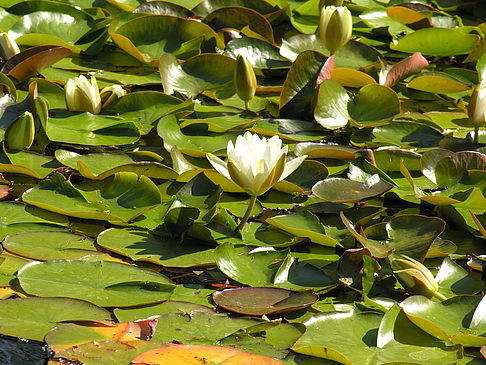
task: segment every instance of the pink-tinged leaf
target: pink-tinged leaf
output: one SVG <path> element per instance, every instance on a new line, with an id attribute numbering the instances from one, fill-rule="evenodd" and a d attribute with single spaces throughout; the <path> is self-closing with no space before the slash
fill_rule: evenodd
<path id="1" fill-rule="evenodd" d="M 331 79 L 331 77 L 332 71 L 334 67 L 335 55 L 331 55 L 326 61 L 320 71 L 318 77 L 316 81 L 316 89 L 324 80 Z"/>
<path id="2" fill-rule="evenodd" d="M 62 46 L 57 46 L 48 45 L 44 46 L 38 46 L 27 49 L 12 57 L 5 63 L 1 70 L 1 72 L 6 74 L 14 78 L 20 82 L 35 74 L 45 68 L 59 61 L 59 60 L 72 54 L 72 51 Z"/>
<path id="3" fill-rule="evenodd" d="M 71 323 L 62 324 L 56 327 L 46 334 L 45 339 L 53 351 L 58 352 L 69 348 L 75 346 L 92 341 L 105 341 L 110 340 L 124 342 L 139 340 L 149 341 L 155 333 L 158 319 L 146 319 L 133 322 L 126 322 L 116 323 L 104 321 L 105 322 L 85 322 L 81 324 Z"/>
<path id="4" fill-rule="evenodd" d="M 10 189 L 8 185 L 0 185 L 0 199 L 4 198 L 5 197 L 9 194 Z"/>
<path id="5" fill-rule="evenodd" d="M 388 73 L 386 77 L 385 86 L 391 87 L 403 79 L 411 75 L 415 74 L 419 72 L 424 68 L 428 66 L 428 61 L 422 56 L 420 52 L 417 52 L 412 55 L 402 60 L 393 66 Z"/>

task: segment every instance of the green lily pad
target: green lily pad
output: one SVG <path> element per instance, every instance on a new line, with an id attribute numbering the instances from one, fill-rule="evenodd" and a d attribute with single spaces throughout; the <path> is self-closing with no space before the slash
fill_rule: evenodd
<path id="1" fill-rule="evenodd" d="M 166 179 L 174 179 L 179 175 L 170 168 L 160 163 L 161 159 L 158 155 L 148 152 L 114 153 L 95 153 L 84 155 L 65 150 L 57 150 L 55 153 L 56 159 L 65 165 L 80 172 L 84 176 L 93 180 L 102 180 L 118 172 L 131 172 L 140 176 L 144 175 L 151 178 Z"/>
<path id="2" fill-rule="evenodd" d="M 155 315 L 160 315 L 172 313 L 181 314 L 186 314 L 194 312 L 216 313 L 212 308 L 202 305 L 189 302 L 173 301 L 167 301 L 162 303 L 153 305 L 136 308 L 118 308 L 113 311 L 119 321 L 136 321 L 136 320 L 148 318 Z"/>
<path id="3" fill-rule="evenodd" d="M 176 146 L 181 152 L 193 157 L 205 157 L 207 152 L 214 153 L 220 151 L 225 151 L 228 143 L 231 139 L 234 141 L 239 133 L 231 132 L 220 134 L 203 135 L 202 132 L 200 135 L 184 134 L 174 116 L 167 116 L 159 121 L 157 129 L 158 134 L 168 146 Z"/>
<path id="4" fill-rule="evenodd" d="M 355 158 L 356 149 L 352 147 L 330 144 L 319 143 L 303 142 L 295 145 L 294 153 L 298 156 L 306 155 L 310 158 L 322 158 L 351 160 Z"/>
<path id="5" fill-rule="evenodd" d="M 135 174 L 130 172 L 119 172 L 100 182 L 88 182 L 77 188 L 68 181 L 61 174 L 56 174 L 40 183 L 33 188 L 25 192 L 22 197 L 24 202 L 55 212 L 81 218 L 106 220 L 110 219 L 128 221 L 161 202 L 159 190 L 151 180 L 144 176 L 139 177 Z"/>
<path id="6" fill-rule="evenodd" d="M 353 101 L 348 104 L 349 115 L 354 122 L 360 126 L 371 126 L 385 124 L 393 118 L 396 114 L 400 113 L 400 104 L 398 96 L 392 89 L 385 86 L 373 84 L 363 86 Z"/>
<path id="7" fill-rule="evenodd" d="M 265 315 L 285 312 L 304 308 L 314 303 L 318 300 L 318 296 L 311 291 L 298 292 L 298 293 L 283 289 L 273 288 L 251 287 L 252 288 L 242 287 L 244 288 L 226 289 L 222 291 L 217 291 L 213 293 L 213 299 L 216 304 L 221 307 L 234 312 L 250 315 Z"/>
<path id="8" fill-rule="evenodd" d="M 468 170 L 477 170 L 486 171 L 486 155 L 484 154 L 473 151 L 460 151 L 445 157 L 444 153 L 442 159 L 438 160 L 435 166 L 435 172 L 436 182 L 439 187 L 450 187 L 459 182 L 462 178 L 464 173 Z"/>
<path id="9" fill-rule="evenodd" d="M 263 320 L 255 318 L 243 317 L 231 319 L 227 314 L 222 313 L 210 314 L 212 313 L 194 312 L 189 315 L 177 314 L 163 314 L 158 317 L 158 321 L 157 330 L 152 340 L 163 342 L 179 341 L 188 344 L 200 344 L 204 343 L 209 344 L 216 344 L 216 342 L 238 331 L 260 324 Z"/>
<path id="10" fill-rule="evenodd" d="M 314 117 L 319 124 L 326 128 L 332 129 L 336 129 L 344 127 L 347 125 L 349 119 L 348 108 L 348 104 L 351 100 L 345 89 L 335 81 L 331 80 L 324 80 L 319 87 L 317 97 L 317 103 L 314 110 Z"/>
<path id="11" fill-rule="evenodd" d="M 103 109 L 103 113 L 115 115 L 121 117 L 126 120 L 138 121 L 140 125 L 140 132 L 147 135 L 154 126 L 156 122 L 162 117 L 166 115 L 181 111 L 192 110 L 192 102 L 183 102 L 177 98 L 160 92 L 148 91 L 140 91 L 128 94 L 112 103 L 108 107 Z"/>
<path id="12" fill-rule="evenodd" d="M 401 33 L 407 34 L 414 32 L 411 28 L 392 18 L 387 15 L 387 9 L 380 6 L 373 6 L 373 8 L 365 11 L 360 14 L 359 17 L 366 24 L 372 28 L 386 28 L 386 30 L 391 36 L 395 36 Z"/>
<path id="13" fill-rule="evenodd" d="M 335 67 L 354 69 L 360 69 L 376 62 L 378 59 L 384 57 L 376 49 L 364 43 L 351 40 L 337 51 L 335 54 Z M 295 61 L 300 53 L 311 50 L 327 56 L 329 54 L 317 35 L 313 34 L 299 34 L 282 41 L 282 45 L 280 51 L 281 55 L 293 61 Z"/>
<path id="14" fill-rule="evenodd" d="M 172 53 L 182 58 L 187 58 L 200 53 L 200 47 L 207 48 L 211 43 L 221 48 L 225 46 L 215 32 L 207 25 L 197 21 L 168 15 L 143 15 L 135 18 L 126 22 L 114 30 L 110 31 L 110 36 L 119 47 L 140 61 L 156 66 L 161 55 L 168 53 Z M 185 50 L 189 45 L 189 52 Z"/>
<path id="15" fill-rule="evenodd" d="M 484 308 L 486 301 L 480 297 L 476 296 L 456 296 L 440 303 L 434 302 L 422 296 L 412 296 L 401 303 L 401 306 L 408 318 L 416 325 L 426 332 L 433 336 L 445 341 L 450 341 L 468 347 L 480 347 L 486 345 L 486 324 L 484 316 Z"/>
<path id="16" fill-rule="evenodd" d="M 239 38 L 233 39 L 228 42 L 225 50 L 225 54 L 235 59 L 241 54 L 247 58 L 253 68 L 270 69 L 290 67 L 291 63 L 284 57 L 280 55 L 278 48 L 270 43 L 259 39 L 253 38 L 245 37 L 243 38 Z"/>
<path id="17" fill-rule="evenodd" d="M 326 59 L 323 55 L 315 51 L 304 51 L 297 57 L 292 65 L 285 81 L 281 92 L 279 105 L 281 117 L 298 119 L 311 113 L 311 105 L 317 80 L 321 70 L 325 63 Z"/>
<path id="18" fill-rule="evenodd" d="M 394 186 L 383 180 L 376 174 L 368 178 L 365 182 L 361 182 L 342 178 L 328 178 L 317 183 L 312 190 L 315 196 L 323 200 L 338 203 L 355 202 L 381 194 L 391 189 Z"/>
<path id="19" fill-rule="evenodd" d="M 273 278 L 279 267 L 282 262 L 288 254 L 288 250 L 278 251 L 260 251 L 252 253 L 247 247 L 236 247 L 230 243 L 224 243 L 217 247 L 214 253 L 217 265 L 222 272 L 231 278 L 243 284 L 254 286 L 273 286 Z"/>
<path id="20" fill-rule="evenodd" d="M 275 274 L 274 281 L 275 286 L 282 288 L 299 291 L 311 289 L 323 294 L 335 288 L 340 284 L 336 275 L 328 272 L 325 272 L 306 260 L 311 261 L 311 257 L 306 255 L 301 255 L 304 256 L 303 261 L 299 261 L 297 253 L 296 256 L 287 256 Z M 322 256 L 318 258 L 325 259 Z"/>
<path id="21" fill-rule="evenodd" d="M 12 286 L 18 284 L 16 276 L 17 271 L 24 265 L 31 260 L 8 254 L 4 250 L 0 256 L 0 286 L 6 287 L 7 286 Z"/>
<path id="22" fill-rule="evenodd" d="M 386 257 L 392 251 L 398 255 L 406 255 L 422 262 L 430 247 L 436 238 L 443 232 L 445 225 L 444 221 L 438 218 L 411 214 L 405 214 L 394 217 L 387 223 L 383 230 L 383 237 L 375 239 L 364 236 L 358 233 L 348 219 L 342 213 L 341 216 L 344 223 L 348 229 L 361 244 L 371 252 L 372 256 L 377 257 Z"/>
<path id="23" fill-rule="evenodd" d="M 345 313 L 333 312 L 329 313 L 322 313 L 312 316 L 303 322 L 306 327 L 306 332 L 296 342 L 291 349 L 296 352 L 333 360 L 345 364 L 363 364 L 368 362 L 374 355 L 373 347 L 376 346 L 376 334 L 382 318 L 381 315 L 374 313 L 362 313 L 360 314 L 352 312 Z"/>
<path id="24" fill-rule="evenodd" d="M 266 222 L 273 226 L 299 237 L 307 237 L 313 242 L 322 245 L 332 247 L 341 246 L 339 242 L 328 236 L 326 234 L 324 227 L 318 218 L 313 214 L 307 211 L 303 211 L 292 214 L 276 216 L 267 219 Z"/>
<path id="25" fill-rule="evenodd" d="M 444 136 L 436 129 L 422 124 L 411 122 L 392 122 L 392 123 L 368 129 L 364 128 L 353 134 L 352 139 L 352 143 L 358 146 L 366 146 L 370 147 L 385 146 L 401 146 L 402 148 L 411 147 L 419 147 L 423 148 L 430 147 L 438 147 L 440 141 Z"/>
<path id="26" fill-rule="evenodd" d="M 218 98 L 223 99 L 231 97 L 235 92 L 233 84 L 233 76 L 235 64 L 235 60 L 227 56 L 216 54 L 203 54 L 192 57 L 181 65 L 177 61 L 174 55 L 170 54 L 165 54 L 160 58 L 159 69 L 165 94 L 171 94 L 176 91 L 186 94 L 193 98 L 203 92 L 208 92 L 213 93 Z"/>
<path id="27" fill-rule="evenodd" d="M 406 35 L 396 42 L 394 42 L 389 46 L 392 50 L 410 53 L 419 52 L 424 55 L 439 56 L 439 57 L 454 56 L 470 53 L 474 46 L 478 41 L 478 36 L 474 34 L 467 34 L 457 29 L 437 28 L 425 28 Z"/>
<path id="28" fill-rule="evenodd" d="M 170 267 L 187 267 L 203 265 L 208 265 L 214 263 L 213 253 L 213 249 L 195 241 L 185 240 L 183 243 L 178 240 L 167 237 L 161 237 L 144 230 L 139 230 L 131 228 L 119 229 L 111 228 L 104 231 L 98 236 L 97 241 L 98 245 L 110 251 L 129 257 L 135 261 L 142 261 L 149 262 Z"/>
<path id="29" fill-rule="evenodd" d="M 21 17 L 10 29 L 9 33 L 15 40 L 17 44 L 29 46 L 43 46 L 47 44 L 66 47 L 76 52 L 81 52 L 80 48 L 74 45 L 90 28 L 94 22 L 92 18 L 86 13 L 71 6 L 71 14 L 62 12 L 60 9 L 45 11 L 35 11 Z"/>
<path id="30" fill-rule="evenodd" d="M 202 21 L 207 24 L 216 31 L 226 28 L 231 28 L 241 30 L 247 27 L 251 30 L 272 43 L 274 42 L 272 26 L 265 17 L 256 11 L 245 7 L 235 6 L 226 6 L 214 10 L 205 17 Z"/>
<path id="31" fill-rule="evenodd" d="M 195 13 L 201 16 L 205 16 L 211 12 L 217 9 L 229 6 L 237 6 L 252 9 L 258 12 L 258 13 L 266 15 L 275 11 L 278 9 L 267 0 L 230 0 L 232 1 L 224 0 L 204 0 L 202 1 L 196 0 L 197 5 L 192 9 Z"/>
<path id="32" fill-rule="evenodd" d="M 46 131 L 47 137 L 52 141 L 66 143 L 98 146 L 99 145 L 124 145 L 136 142 L 140 136 L 140 132 L 133 122 L 118 117 L 98 115 L 94 115 L 90 113 L 79 113 L 57 113 L 48 119 Z"/>
<path id="33" fill-rule="evenodd" d="M 69 222 L 66 216 L 45 210 L 37 207 L 16 202 L 0 202 L 1 217 L 0 218 L 0 236 L 2 240 L 8 235 L 12 235 L 24 231 L 38 230 L 42 228 L 49 230 L 60 229 L 65 230 Z"/>
<path id="34" fill-rule="evenodd" d="M 12 151 L 8 152 L 5 152 L 5 157 L 0 155 L 0 172 L 17 174 L 29 176 L 38 179 L 44 178 L 54 170 L 61 167 L 52 157 L 46 156 L 30 151 Z M 11 162 L 6 164 L 7 161 L 1 161 L 6 157 Z"/>
<path id="35" fill-rule="evenodd" d="M 17 274 L 22 289 L 29 294 L 42 297 L 61 296 L 86 300 L 100 306 L 117 307 L 123 307 L 160 302 L 168 299 L 175 285 L 167 277 L 152 271 L 144 270 L 125 264 L 115 262 L 103 261 L 63 260 L 54 260 L 45 262 L 32 262 L 22 267 Z"/>
<path id="36" fill-rule="evenodd" d="M 448 257 L 445 257 L 439 271 L 435 278 L 439 286 L 439 292 L 448 298 L 457 295 L 473 295 L 479 293 L 484 288 L 485 284 L 483 281 L 475 279 L 470 275 L 461 267 Z"/>
<path id="37" fill-rule="evenodd" d="M 31 232 L 24 232 L 13 235 L 7 236 L 2 244 L 5 249 L 15 254 L 29 258 L 42 261 L 56 259 L 78 259 L 90 255 L 97 255 L 101 257 L 102 253 L 97 250 L 93 240 L 86 237 L 65 232 L 33 231 Z"/>
<path id="38" fill-rule="evenodd" d="M 111 316 L 110 312 L 86 301 L 70 298 L 42 298 L 31 297 L 27 298 L 21 298 L 4 300 L 0 301 L 0 315 L 2 323 L 0 330 L 1 334 L 18 337 L 28 338 L 34 340 L 42 341 L 45 335 L 49 330 L 66 321 L 81 321 L 85 320 L 100 321 L 111 321 Z"/>
<path id="39" fill-rule="evenodd" d="M 407 87 L 418 90 L 427 92 L 436 93 L 455 93 L 464 91 L 472 89 L 469 85 L 445 73 L 433 72 L 435 73 L 423 73 L 414 77 L 411 81 L 407 83 Z"/>

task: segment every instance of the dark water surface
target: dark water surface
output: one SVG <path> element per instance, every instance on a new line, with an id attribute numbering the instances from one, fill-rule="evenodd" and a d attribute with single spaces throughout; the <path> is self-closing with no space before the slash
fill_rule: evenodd
<path id="1" fill-rule="evenodd" d="M 38 341 L 21 339 L 15 337 L 0 335 L 0 365 L 45 365 L 52 356 L 53 352 L 46 343 Z"/>

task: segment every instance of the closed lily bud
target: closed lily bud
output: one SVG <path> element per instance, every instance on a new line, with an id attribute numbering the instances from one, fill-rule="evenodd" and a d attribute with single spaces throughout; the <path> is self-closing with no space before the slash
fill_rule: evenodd
<path id="1" fill-rule="evenodd" d="M 21 52 L 18 46 L 15 41 L 7 34 L 9 33 L 1 33 L 0 36 L 0 57 L 5 60 L 7 60 L 13 56 Z"/>
<path id="2" fill-rule="evenodd" d="M 35 134 L 35 127 L 33 115 L 27 111 L 20 116 L 7 128 L 5 136 L 5 144 L 7 149 L 12 150 L 28 150 L 32 145 L 34 140 Z"/>
<path id="3" fill-rule="evenodd" d="M 439 287 L 434 277 L 428 268 L 418 261 L 403 254 L 400 258 L 391 258 L 391 266 L 396 277 L 408 293 L 415 295 L 422 295 L 428 298 L 436 297 L 441 300 L 445 300 L 446 298 L 438 292 Z"/>
<path id="4" fill-rule="evenodd" d="M 245 56 L 241 55 L 238 55 L 234 72 L 234 86 L 237 94 L 245 103 L 247 110 L 248 108 L 248 101 L 252 99 L 255 93 L 257 86 L 257 82 L 255 74 L 252 66 Z"/>
<path id="5" fill-rule="evenodd" d="M 347 7 L 339 6 L 326 6 L 322 8 L 318 30 L 318 34 L 325 47 L 333 54 L 350 40 L 352 35 L 352 19 L 351 14 Z"/>
<path id="6" fill-rule="evenodd" d="M 126 90 L 125 90 L 119 85 L 112 85 L 107 87 L 106 87 L 101 90 L 100 95 L 102 108 L 106 107 L 113 102 L 126 94 Z"/>
<path id="7" fill-rule="evenodd" d="M 482 80 L 476 87 L 473 92 L 470 99 L 468 107 L 468 115 L 473 126 L 478 127 L 486 125 L 486 80 Z"/>
<path id="8" fill-rule="evenodd" d="M 65 86 L 65 97 L 68 110 L 73 111 L 89 112 L 93 114 L 99 114 L 101 110 L 101 100 L 97 82 L 95 77 L 92 75 L 89 82 L 85 76 L 82 75 L 73 79 L 69 79 Z"/>

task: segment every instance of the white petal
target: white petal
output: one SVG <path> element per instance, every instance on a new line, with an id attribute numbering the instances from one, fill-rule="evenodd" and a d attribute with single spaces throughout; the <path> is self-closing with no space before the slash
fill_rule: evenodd
<path id="1" fill-rule="evenodd" d="M 214 168 L 220 173 L 230 180 L 231 180 L 231 178 L 226 166 L 226 163 L 219 158 L 214 155 L 210 153 L 207 153 L 206 156 L 209 161 Z"/>
<path id="2" fill-rule="evenodd" d="M 307 156 L 305 155 L 300 157 L 299 157 L 292 160 L 286 163 L 285 168 L 279 180 L 279 181 L 283 180 L 299 167 L 302 162 L 304 161 Z"/>

